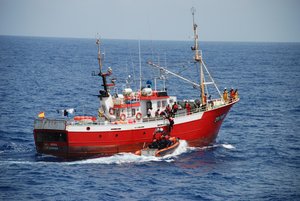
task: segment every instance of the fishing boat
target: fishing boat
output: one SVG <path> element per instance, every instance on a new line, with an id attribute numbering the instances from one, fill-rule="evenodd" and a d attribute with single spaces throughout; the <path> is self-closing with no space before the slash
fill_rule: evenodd
<path id="1" fill-rule="evenodd" d="M 114 78 L 109 82 L 108 77 L 112 75 L 112 68 L 104 69 L 99 38 L 96 42 L 98 49 L 98 62 L 100 71 L 98 75 L 102 78 L 102 83 L 103 89 L 99 91 L 99 96 L 100 104 L 97 117 L 91 116 L 74 116 L 73 118 L 59 119 L 49 119 L 42 116 L 34 121 L 34 137 L 37 153 L 52 155 L 59 157 L 68 158 L 87 158 L 92 157 L 107 156 L 122 152 L 129 152 L 133 153 L 137 150 L 143 149 L 145 143 L 151 143 L 153 134 L 156 128 L 160 127 L 170 131 L 171 136 L 187 141 L 188 145 L 197 147 L 206 146 L 214 143 L 223 122 L 231 107 L 240 100 L 237 96 L 227 98 L 227 93 L 222 95 L 203 60 L 201 50 L 199 49 L 197 27 L 194 18 L 195 9 L 192 10 L 193 22 L 194 44 L 190 50 L 194 52 L 193 63 L 199 67 L 199 82 L 195 82 L 169 70 L 165 67 L 150 61 L 146 62 L 149 66 L 157 69 L 161 72 L 166 73 L 193 85 L 199 93 L 199 99 L 191 100 L 187 97 L 183 100 L 177 100 L 177 96 L 169 95 L 165 89 L 159 90 L 152 86 L 151 82 L 147 82 L 145 87 L 142 87 L 142 79 L 140 79 L 140 87 L 135 91 L 128 87 L 123 89 L 122 93 L 116 94 L 112 93 L 114 87 L 116 87 Z M 212 87 L 216 89 L 217 93 L 216 97 L 212 98 L 208 91 L 208 87 Z"/>

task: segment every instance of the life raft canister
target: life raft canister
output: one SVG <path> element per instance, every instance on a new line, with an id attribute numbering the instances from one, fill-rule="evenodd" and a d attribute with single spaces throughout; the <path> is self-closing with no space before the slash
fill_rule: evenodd
<path id="1" fill-rule="evenodd" d="M 120 116 L 120 120 L 124 121 L 126 119 L 126 115 L 125 114 L 121 114 Z"/>
<path id="2" fill-rule="evenodd" d="M 136 115 L 136 119 L 139 120 L 142 118 L 142 115 L 139 111 Z"/>
<path id="3" fill-rule="evenodd" d="M 96 117 L 90 116 L 75 116 L 74 119 L 76 121 L 81 121 L 88 120 L 95 121 L 98 119 Z"/>

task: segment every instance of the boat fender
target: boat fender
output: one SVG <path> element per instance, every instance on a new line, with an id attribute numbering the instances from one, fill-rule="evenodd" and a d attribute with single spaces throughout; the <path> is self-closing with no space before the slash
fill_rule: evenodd
<path id="1" fill-rule="evenodd" d="M 139 111 L 136 115 L 136 119 L 139 120 L 142 118 L 142 115 Z"/>
<path id="2" fill-rule="evenodd" d="M 112 115 L 114 114 L 114 109 L 112 108 L 109 109 L 109 114 Z"/>
<path id="3" fill-rule="evenodd" d="M 121 114 L 120 116 L 120 120 L 124 121 L 126 118 L 125 114 Z"/>
<path id="4" fill-rule="evenodd" d="M 141 150 L 139 150 L 135 152 L 135 155 L 137 155 L 141 156 Z"/>

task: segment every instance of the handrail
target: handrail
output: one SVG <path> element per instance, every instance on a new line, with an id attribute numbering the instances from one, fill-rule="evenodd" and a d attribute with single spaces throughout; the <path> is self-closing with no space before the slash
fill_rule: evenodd
<path id="1" fill-rule="evenodd" d="M 65 130 L 67 124 L 67 120 L 59 119 L 49 119 L 45 118 L 43 119 L 35 119 L 34 122 L 34 129 L 39 129 L 56 130 Z"/>
<path id="2" fill-rule="evenodd" d="M 174 115 L 175 117 L 176 118 L 194 114 L 211 110 L 221 107 L 231 103 L 224 103 L 221 98 L 212 100 L 211 100 L 214 104 L 214 106 L 212 107 L 208 104 L 205 108 L 199 107 L 192 108 L 188 114 L 186 109 L 185 108 L 178 110 L 176 114 Z M 87 125 L 113 125 L 115 122 L 107 121 L 88 121 L 90 122 L 85 121 L 79 122 L 81 121 L 75 121 L 71 119 L 69 120 L 57 120 L 58 121 L 64 121 L 66 125 L 82 126 Z M 166 118 L 162 116 L 157 116 L 157 117 L 143 118 L 139 121 L 134 122 L 133 124 L 141 124 L 146 122 L 150 122 L 163 120 Z M 121 120 L 117 118 L 116 123 L 117 122 Z M 130 124 L 126 122 L 127 123 L 124 122 L 124 124 Z M 51 121 L 55 121 L 55 120 L 51 120 Z M 215 104 L 218 103 L 220 104 Z"/>

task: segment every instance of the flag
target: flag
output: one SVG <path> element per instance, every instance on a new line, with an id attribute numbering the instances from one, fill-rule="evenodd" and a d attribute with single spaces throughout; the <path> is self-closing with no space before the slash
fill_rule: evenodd
<path id="1" fill-rule="evenodd" d="M 45 116 L 45 112 L 40 112 L 38 115 L 39 118 L 44 118 Z"/>

